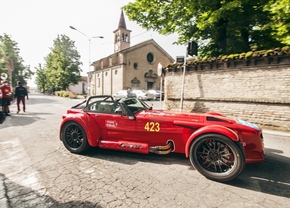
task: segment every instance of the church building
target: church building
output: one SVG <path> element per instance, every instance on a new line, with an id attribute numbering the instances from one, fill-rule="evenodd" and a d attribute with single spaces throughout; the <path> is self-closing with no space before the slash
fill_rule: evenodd
<path id="1" fill-rule="evenodd" d="M 140 43 L 135 45 L 131 46 L 131 30 L 126 29 L 126 25 L 123 10 L 121 14 L 118 27 L 114 32 L 114 53 L 92 63 L 94 70 L 89 73 L 88 76 L 90 85 L 89 90 L 89 95 L 112 95 L 121 90 L 128 89 L 139 89 L 143 90 L 156 89 L 160 89 L 160 78 L 157 74 L 157 66 L 159 62 L 164 66 L 174 62 L 174 59 L 152 39 Z"/>

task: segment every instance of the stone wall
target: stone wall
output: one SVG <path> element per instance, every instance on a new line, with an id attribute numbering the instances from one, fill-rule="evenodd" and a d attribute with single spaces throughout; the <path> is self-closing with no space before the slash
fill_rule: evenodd
<path id="1" fill-rule="evenodd" d="M 262 57 L 245 60 L 227 61 L 222 63 L 218 62 L 188 64 L 186 70 L 185 77 L 183 107 L 183 111 L 199 112 L 216 111 L 228 116 L 250 121 L 269 128 L 284 130 L 290 130 L 290 56 L 276 56 L 274 57 Z M 183 66 L 174 66 L 166 68 L 165 79 L 165 109 L 180 110 L 180 100 L 182 88 L 182 82 Z"/>

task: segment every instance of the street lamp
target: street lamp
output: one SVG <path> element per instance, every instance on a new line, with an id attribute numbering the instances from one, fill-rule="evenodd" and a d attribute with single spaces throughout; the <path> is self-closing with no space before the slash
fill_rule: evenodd
<path id="1" fill-rule="evenodd" d="M 91 85 L 90 70 L 91 62 L 90 58 L 91 50 L 91 39 L 95 38 L 99 38 L 103 39 L 105 37 L 101 36 L 94 36 L 90 38 L 84 33 L 78 30 L 74 27 L 72 26 L 68 26 L 72 29 L 77 31 L 82 34 L 88 39 L 89 43 L 89 63 L 88 78 L 88 86 L 89 92 L 88 90 L 89 97 L 91 93 L 90 94 L 91 88 L 90 90 Z"/>

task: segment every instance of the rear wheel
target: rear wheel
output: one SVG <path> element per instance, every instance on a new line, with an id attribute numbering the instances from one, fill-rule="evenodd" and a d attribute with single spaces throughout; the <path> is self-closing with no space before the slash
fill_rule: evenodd
<path id="1" fill-rule="evenodd" d="M 70 121 L 63 125 L 61 132 L 61 137 L 64 145 L 70 152 L 75 153 L 81 153 L 85 151 L 85 150 L 89 148 L 89 144 L 88 143 L 86 134 L 84 130 L 81 125 L 76 122 L 74 122 Z"/>
<path id="2" fill-rule="evenodd" d="M 241 173 L 244 168 L 245 164 L 245 157 L 242 150 L 235 142 L 228 138 L 222 135 L 216 134 L 205 134 L 195 139 L 190 146 L 189 157 L 191 163 L 196 169 L 199 172 L 207 178 L 213 180 L 222 182 L 229 181 L 237 177 Z"/>

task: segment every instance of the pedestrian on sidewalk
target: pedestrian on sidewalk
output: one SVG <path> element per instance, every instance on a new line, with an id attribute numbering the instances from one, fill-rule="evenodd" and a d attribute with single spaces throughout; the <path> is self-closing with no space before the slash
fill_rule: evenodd
<path id="1" fill-rule="evenodd" d="M 26 109 L 25 102 L 25 95 L 27 98 L 27 100 L 29 100 L 28 95 L 27 89 L 24 87 L 22 85 L 21 81 L 18 81 L 17 84 L 19 86 L 16 86 L 15 91 L 14 98 L 18 99 L 17 100 L 17 114 L 19 113 L 20 109 L 20 102 L 22 102 L 23 108 L 24 113 Z"/>
<path id="2" fill-rule="evenodd" d="M 6 114 L 6 116 L 10 116 L 10 112 L 9 107 L 11 100 L 11 88 L 8 84 L 8 82 L 9 81 L 5 80 L 3 81 L 2 82 L 0 88 L 1 94 L 0 92 L 2 99 L 2 112 Z"/>

